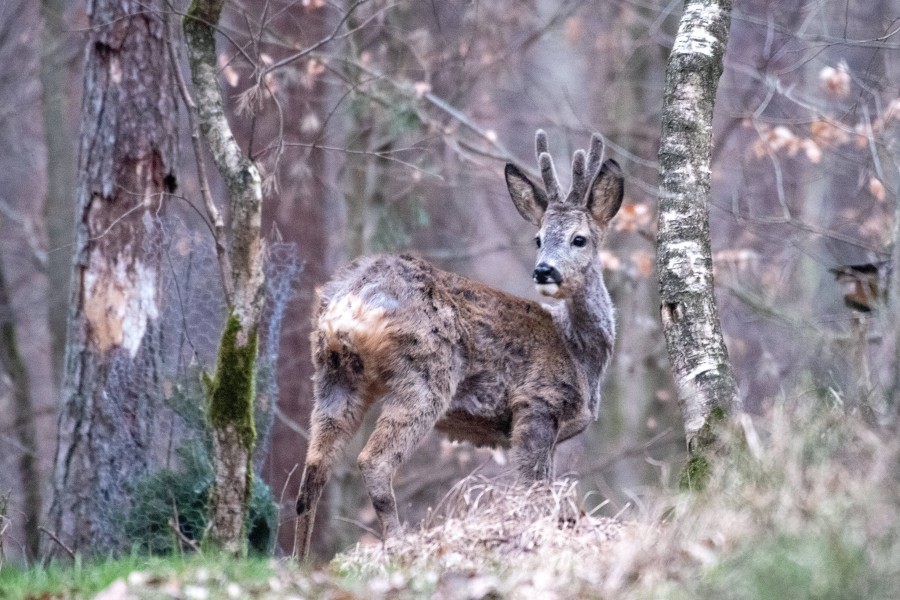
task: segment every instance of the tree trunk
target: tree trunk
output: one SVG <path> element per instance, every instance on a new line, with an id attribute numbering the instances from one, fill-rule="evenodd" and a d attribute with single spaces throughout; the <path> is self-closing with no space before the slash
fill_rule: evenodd
<path id="1" fill-rule="evenodd" d="M 72 244 L 75 214 L 72 192 L 74 186 L 75 153 L 70 133 L 66 87 L 67 72 L 65 52 L 64 0 L 42 0 L 41 9 L 43 24 L 41 43 L 40 76 L 42 91 L 42 106 L 47 164 L 47 196 L 44 210 L 48 237 L 47 273 L 49 286 L 48 309 L 53 358 L 56 376 L 62 373 L 66 338 L 66 322 L 71 274 Z"/>
<path id="2" fill-rule="evenodd" d="M 657 249 L 657 268 L 661 305 L 661 314 L 669 358 L 684 422 L 688 448 L 694 454 L 701 445 L 701 433 L 711 417 L 721 415 L 737 406 L 737 392 L 715 302 L 709 228 L 710 170 L 713 107 L 727 42 L 731 7 L 731 0 L 687 0 L 677 36 L 669 59 L 664 96 L 662 136 L 659 153 L 660 185 Z"/>
<path id="3" fill-rule="evenodd" d="M 265 279 L 263 267 L 264 245 L 261 234 L 262 193 L 260 175 L 255 165 L 247 159 L 235 140 L 223 110 L 223 103 L 217 79 L 215 32 L 224 0 L 193 0 L 183 23 L 194 89 L 198 124 L 219 172 L 225 181 L 229 194 L 231 219 L 229 252 L 231 273 L 222 273 L 223 278 L 230 278 L 229 306 L 231 311 L 222 335 L 216 372 L 213 378 L 207 380 L 210 422 L 213 428 L 215 481 L 206 542 L 234 554 L 246 553 L 245 524 L 252 480 L 252 454 L 256 437 L 253 422 L 258 334 Z"/>
<path id="4" fill-rule="evenodd" d="M 890 273 L 887 293 L 888 301 L 885 314 L 882 318 L 881 328 L 884 333 L 884 340 L 879 361 L 881 384 L 884 389 L 886 406 L 886 413 L 882 418 L 887 422 L 896 423 L 900 418 L 900 332 L 897 327 L 900 317 L 900 184 L 894 202 L 894 221 L 892 233 L 892 250 L 890 260 Z M 900 126 L 895 119 L 888 135 L 887 152 L 891 159 L 898 184 L 900 183 Z"/>
<path id="5" fill-rule="evenodd" d="M 32 559 L 38 556 L 40 539 L 39 526 L 42 508 L 40 471 L 38 465 L 37 429 L 35 424 L 34 405 L 31 397 L 28 373 L 19 350 L 15 323 L 4 271 L 0 264 L 0 372 L 5 373 L 11 381 L 15 418 L 15 438 L 20 447 L 19 472 L 22 482 L 23 509 L 25 521 L 25 548 L 27 556 Z"/>
<path id="6" fill-rule="evenodd" d="M 68 335 L 50 524 L 62 542 L 78 553 L 103 554 L 127 549 L 120 528 L 121 516 L 129 507 L 129 484 L 147 470 L 154 412 L 154 344 L 160 297 L 159 280 L 162 234 L 157 218 L 165 206 L 165 194 L 175 188 L 176 110 L 174 80 L 166 51 L 165 26 L 159 15 L 166 8 L 162 1 L 93 0 L 88 6 L 90 23 L 85 70 L 76 208 L 75 257 L 68 320 Z"/>

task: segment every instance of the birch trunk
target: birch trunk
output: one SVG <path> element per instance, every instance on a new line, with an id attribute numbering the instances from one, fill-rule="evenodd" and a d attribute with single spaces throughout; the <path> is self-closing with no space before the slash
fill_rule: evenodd
<path id="1" fill-rule="evenodd" d="M 710 169 L 713 107 L 719 79 L 722 72 L 730 20 L 731 0 L 687 0 L 677 36 L 669 59 L 664 96 L 662 138 L 659 152 L 660 182 L 657 252 L 657 269 L 661 303 L 661 314 L 671 368 L 676 384 L 685 427 L 688 449 L 693 453 L 700 449 L 701 432 L 712 416 L 720 415 L 737 407 L 737 391 L 715 303 L 709 225 Z"/>
<path id="2" fill-rule="evenodd" d="M 174 186 L 177 111 L 171 67 L 166 57 L 165 27 L 158 15 L 166 8 L 163 1 L 94 0 L 88 3 L 89 20 L 76 200 L 75 258 L 70 300 L 57 451 L 49 523 L 61 541 L 76 553 L 106 554 L 127 549 L 120 528 L 121 516 L 130 506 L 129 483 L 147 471 L 155 400 L 152 392 L 154 344 L 160 299 L 159 278 L 163 242 L 158 217 L 165 207 L 165 196 Z"/>
<path id="3" fill-rule="evenodd" d="M 258 332 L 264 285 L 263 254 L 264 246 L 261 234 L 262 191 L 260 175 L 255 165 L 246 158 L 235 140 L 225 115 L 217 77 L 215 27 L 218 23 L 224 0 L 193 0 L 183 23 L 194 89 L 198 123 L 211 155 L 228 189 L 231 219 L 229 252 L 231 273 L 222 273 L 224 278 L 230 278 L 229 305 L 231 311 L 222 335 L 216 373 L 207 383 L 210 421 L 213 429 L 215 483 L 210 508 L 210 521 L 206 542 L 234 554 L 246 552 L 245 524 L 252 483 L 252 456 L 256 435 L 253 423 Z"/>

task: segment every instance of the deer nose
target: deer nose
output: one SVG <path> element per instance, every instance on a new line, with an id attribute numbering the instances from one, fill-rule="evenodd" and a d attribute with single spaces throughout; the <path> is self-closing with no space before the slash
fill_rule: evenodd
<path id="1" fill-rule="evenodd" d="M 562 279 L 560 272 L 556 268 L 551 266 L 546 263 L 542 262 L 535 267 L 533 274 L 534 281 L 539 284 L 549 284 L 547 283 L 559 284 Z"/>

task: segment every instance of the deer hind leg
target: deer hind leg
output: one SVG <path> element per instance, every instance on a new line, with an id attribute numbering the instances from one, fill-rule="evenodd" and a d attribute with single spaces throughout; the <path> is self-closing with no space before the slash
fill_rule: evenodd
<path id="1" fill-rule="evenodd" d="M 387 396 L 373 432 L 357 459 L 368 492 L 381 525 L 385 540 L 401 531 L 392 484 L 393 474 L 433 427 L 450 399 L 449 384 L 442 386 L 432 378 L 417 373 L 406 376 L 406 381 L 392 382 L 392 393 Z"/>
<path id="2" fill-rule="evenodd" d="M 340 457 L 347 444 L 358 429 L 367 406 L 357 391 L 345 383 L 336 383 L 332 374 L 317 374 L 314 384 L 316 402 L 311 418 L 311 435 L 296 505 L 297 517 L 293 556 L 300 561 L 305 560 L 308 555 L 317 506 L 333 465 Z"/>
<path id="3" fill-rule="evenodd" d="M 515 412 L 514 417 L 512 440 L 512 457 L 520 481 L 527 483 L 553 480 L 553 456 L 558 436 L 558 420 L 547 407 L 533 403 Z"/>

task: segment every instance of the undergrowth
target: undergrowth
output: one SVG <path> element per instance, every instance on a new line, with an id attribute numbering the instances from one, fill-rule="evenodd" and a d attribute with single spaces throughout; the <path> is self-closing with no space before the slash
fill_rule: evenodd
<path id="1" fill-rule="evenodd" d="M 890 432 L 877 431 L 843 412 L 827 410 L 776 410 L 764 418 L 740 417 L 721 426 L 720 437 L 724 450 L 711 456 L 708 480 L 702 491 L 658 490 L 636 500 L 639 507 L 617 519 L 590 515 L 573 482 L 558 482 L 550 488 L 527 488 L 475 479 L 459 484 L 421 526 L 383 544 L 362 544 L 336 557 L 330 564 L 311 571 L 282 561 L 220 559 L 198 556 L 164 559 L 129 558 L 88 567 L 80 565 L 23 571 L 7 566 L 0 574 L 0 597 L 88 598 L 105 586 L 125 598 L 196 597 L 309 598 L 592 598 L 768 600 L 772 598 L 813 599 L 895 598 L 900 587 L 900 439 Z"/>

